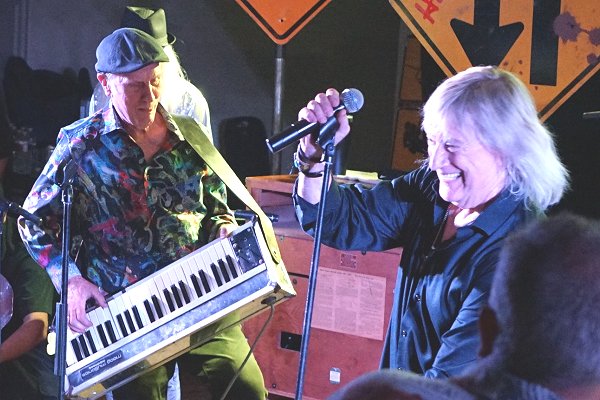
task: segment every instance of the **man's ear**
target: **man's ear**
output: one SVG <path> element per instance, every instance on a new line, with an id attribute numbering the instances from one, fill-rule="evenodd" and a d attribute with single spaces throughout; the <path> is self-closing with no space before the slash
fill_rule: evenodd
<path id="1" fill-rule="evenodd" d="M 104 73 L 97 73 L 97 78 L 103 89 L 106 96 L 110 96 L 110 89 L 108 85 L 108 78 L 106 74 Z"/>
<path id="2" fill-rule="evenodd" d="M 495 340 L 499 333 L 499 325 L 494 311 L 487 306 L 484 306 L 480 313 L 478 324 L 481 342 L 479 353 L 479 357 L 485 357 L 491 354 L 493 350 L 493 345 Z"/>

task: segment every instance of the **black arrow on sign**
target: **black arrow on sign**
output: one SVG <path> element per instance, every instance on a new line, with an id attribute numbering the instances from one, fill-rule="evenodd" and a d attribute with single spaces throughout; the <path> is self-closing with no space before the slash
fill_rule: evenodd
<path id="1" fill-rule="evenodd" d="M 524 26 L 522 23 L 514 23 L 499 27 L 500 0 L 474 0 L 474 20 L 472 25 L 459 19 L 452 19 L 450 22 L 452 28 L 463 48 L 472 65 L 499 65 L 523 30 Z"/>
<path id="2" fill-rule="evenodd" d="M 530 84 L 549 85 L 556 86 L 559 37 L 554 33 L 553 24 L 555 19 L 559 16 L 561 7 L 561 0 L 535 0 L 533 7 L 533 16 L 531 54 L 530 79 Z"/>

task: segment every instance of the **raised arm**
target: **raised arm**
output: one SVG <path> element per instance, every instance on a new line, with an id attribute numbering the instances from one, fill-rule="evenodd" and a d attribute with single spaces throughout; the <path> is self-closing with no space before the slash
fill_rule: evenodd
<path id="1" fill-rule="evenodd" d="M 323 150 L 316 142 L 317 137 L 311 135 L 307 135 L 300 140 L 296 155 L 296 165 L 301 171 L 298 176 L 298 195 L 311 204 L 318 204 L 323 179 L 322 174 L 324 169 L 323 158 Z M 334 115 L 334 109 L 340 105 L 340 94 L 336 89 L 330 88 L 324 93 L 320 93 L 303 108 L 299 112 L 298 117 L 305 120 L 322 124 L 326 122 L 328 118 Z M 350 127 L 345 109 L 337 111 L 336 117 L 339 124 L 339 127 L 335 135 L 334 143 L 337 144 L 350 133 Z"/>

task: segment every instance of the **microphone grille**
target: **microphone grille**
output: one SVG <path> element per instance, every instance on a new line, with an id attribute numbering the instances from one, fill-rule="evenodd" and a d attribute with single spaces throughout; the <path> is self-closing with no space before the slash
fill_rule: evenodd
<path id="1" fill-rule="evenodd" d="M 349 88 L 342 91 L 341 96 L 341 101 L 344 105 L 348 113 L 354 113 L 360 110 L 364 103 L 364 97 L 360 90 L 353 88 Z"/>

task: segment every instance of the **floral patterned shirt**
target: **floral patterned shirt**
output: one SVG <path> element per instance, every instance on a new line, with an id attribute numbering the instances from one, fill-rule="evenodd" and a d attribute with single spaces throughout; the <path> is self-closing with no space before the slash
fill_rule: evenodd
<path id="1" fill-rule="evenodd" d="M 81 274 L 111 294 L 149 275 L 207 243 L 215 237 L 220 224 L 236 222 L 226 203 L 226 187 L 190 145 L 184 140 L 176 122 L 183 116 L 171 116 L 160 105 L 158 111 L 165 118 L 169 132 L 168 142 L 149 162 L 145 160 L 142 150 L 126 133 L 112 107 L 80 120 L 62 129 L 58 135 L 56 148 L 24 203 L 24 208 L 42 218 L 45 223 L 41 229 L 28 221 L 21 221 L 19 229 L 31 255 L 49 274 L 55 286 L 60 287 L 62 263 L 61 249 L 62 245 L 63 192 L 60 186 L 64 180 L 64 165 L 71 160 L 75 163 L 75 174 L 71 212 L 71 239 L 69 266 L 69 278 Z M 197 134 L 204 134 L 199 126 Z"/>

